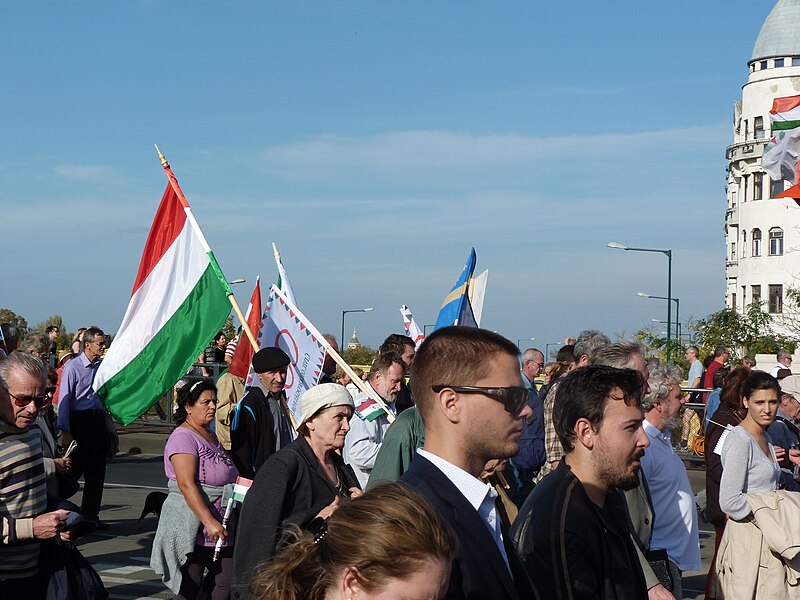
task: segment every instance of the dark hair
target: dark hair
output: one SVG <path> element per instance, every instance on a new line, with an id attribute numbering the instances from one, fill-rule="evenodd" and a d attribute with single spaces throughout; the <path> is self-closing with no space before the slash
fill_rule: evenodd
<path id="1" fill-rule="evenodd" d="M 424 498 L 396 483 L 379 486 L 350 502 L 343 503 L 330 517 L 325 534 L 316 538 L 309 533 L 299 534 L 299 539 L 282 551 L 269 566 L 256 573 L 249 589 L 250 596 L 263 600 L 323 600 L 329 589 L 336 585 L 344 569 L 349 567 L 365 592 L 374 593 L 390 578 L 406 579 L 421 569 L 429 559 L 439 559 L 450 563 L 455 556 L 457 539 Z"/>
<path id="2" fill-rule="evenodd" d="M 368 381 L 372 382 L 378 373 L 386 374 L 392 364 L 396 363 L 400 366 L 403 373 L 405 372 L 406 366 L 399 354 L 392 352 L 388 352 L 379 355 L 373 363 L 368 374 Z"/>
<path id="3" fill-rule="evenodd" d="M 391 333 L 384 341 L 378 349 L 379 354 L 383 354 L 389 352 L 394 352 L 401 355 L 403 354 L 407 346 L 415 347 L 414 341 L 408 336 L 400 334 Z"/>
<path id="4" fill-rule="evenodd" d="M 203 392 L 210 390 L 216 392 L 217 389 L 213 381 L 202 379 L 192 383 L 188 383 L 179 389 L 176 403 L 175 420 L 176 424 L 180 425 L 186 420 L 187 416 L 186 406 L 193 406 L 198 400 Z"/>
<path id="5" fill-rule="evenodd" d="M 618 389 L 622 392 L 625 405 L 640 407 L 645 382 L 639 372 L 631 369 L 620 369 L 606 366 L 591 365 L 570 372 L 556 389 L 553 417 L 554 426 L 565 453 L 573 452 L 576 435 L 574 431 L 575 425 L 579 419 L 586 418 L 596 430 L 601 426 L 604 416 L 604 412 L 612 390 Z"/>
<path id="6" fill-rule="evenodd" d="M 712 384 L 713 388 L 721 388 L 723 385 L 726 378 L 733 370 L 731 367 L 725 366 L 721 366 L 714 374 L 712 380 Z M 745 378 L 743 376 L 742 380 Z M 738 388 L 737 391 L 738 394 Z"/>
<path id="7" fill-rule="evenodd" d="M 519 350 L 515 344 L 501 335 L 485 329 L 461 326 L 450 326 L 436 330 L 422 342 L 416 353 L 411 369 L 410 388 L 418 410 L 424 424 L 430 413 L 435 395 L 430 387 L 437 385 L 455 385 L 459 386 L 472 385 L 489 374 L 491 367 L 490 361 L 494 354 L 506 354 L 518 361 Z"/>
<path id="8" fill-rule="evenodd" d="M 59 327 L 55 325 L 51 325 L 46 328 L 45 332 L 48 334 L 52 331 L 60 332 L 58 331 L 60 331 Z"/>
<path id="9" fill-rule="evenodd" d="M 567 363 L 572 363 L 576 362 L 576 358 L 574 354 L 574 345 L 566 345 L 561 347 L 557 353 L 556 358 L 556 362 Z"/>
<path id="10" fill-rule="evenodd" d="M 715 387 L 720 387 L 720 404 L 725 406 L 738 415 L 742 417 L 744 410 L 742 400 L 741 391 L 742 385 L 752 371 L 746 367 L 739 367 L 732 370 L 722 367 L 714 375 Z M 722 380 L 721 385 L 717 385 L 717 375 L 721 373 Z"/>
<path id="11" fill-rule="evenodd" d="M 85 330 L 81 343 L 82 348 L 86 348 L 87 345 L 94 342 L 96 337 L 105 335 L 102 330 L 95 326 L 91 326 Z"/>
<path id="12" fill-rule="evenodd" d="M 760 371 L 752 371 L 742 384 L 740 394 L 744 399 L 748 399 L 753 392 L 761 390 L 774 390 L 780 399 L 781 391 L 780 386 L 777 380 L 768 373 Z"/>

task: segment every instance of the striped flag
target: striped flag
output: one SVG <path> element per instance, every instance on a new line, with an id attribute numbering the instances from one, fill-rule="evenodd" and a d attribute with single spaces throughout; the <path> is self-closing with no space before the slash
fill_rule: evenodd
<path id="1" fill-rule="evenodd" d="M 424 339 L 424 334 L 417 325 L 414 319 L 411 310 L 405 305 L 401 305 L 400 311 L 403 318 L 405 334 L 413 340 L 417 349 Z"/>
<path id="2" fill-rule="evenodd" d="M 387 414 L 385 410 L 372 398 L 367 398 L 356 407 L 357 416 L 366 421 L 373 421 L 379 417 L 379 416 Z"/>
<path id="3" fill-rule="evenodd" d="M 232 293 L 213 255 L 169 166 L 164 159 L 164 165 L 169 181 L 150 230 L 128 307 L 117 334 L 97 371 L 93 386 L 113 416 L 125 426 L 136 419 L 161 397 L 182 377 L 217 331 L 221 329 L 232 308 L 227 296 Z"/>
<path id="4" fill-rule="evenodd" d="M 800 126 L 800 95 L 795 96 L 774 98 L 772 108 L 770 111 L 771 131 L 793 129 Z"/>
<path id="5" fill-rule="evenodd" d="M 443 301 L 435 326 L 435 330 L 448 326 L 456 325 L 477 327 L 469 298 L 469 292 L 472 282 L 472 277 L 476 264 L 476 249 L 472 248 L 466 264 L 456 283 Z"/>
<path id="6" fill-rule="evenodd" d="M 244 501 L 247 492 L 252 485 L 253 480 L 239 476 L 236 480 L 232 492 L 232 496 L 233 500 L 240 503 Z"/>
<path id="7" fill-rule="evenodd" d="M 234 355 L 229 367 L 228 372 L 239 377 L 246 378 L 251 365 L 252 357 L 255 351 L 246 333 L 242 330 Z M 261 279 L 257 278 L 255 287 L 245 316 L 246 324 L 244 325 L 250 329 L 255 338 L 262 327 L 261 316 L 262 307 L 261 303 L 260 280 Z"/>

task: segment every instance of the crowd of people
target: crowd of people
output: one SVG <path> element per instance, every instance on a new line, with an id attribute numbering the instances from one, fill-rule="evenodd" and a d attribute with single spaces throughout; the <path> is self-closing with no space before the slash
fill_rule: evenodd
<path id="1" fill-rule="evenodd" d="M 443 327 L 416 346 L 411 338 L 394 333 L 385 340 L 365 377 L 363 394 L 334 362 L 326 359 L 320 383 L 301 395 L 299 414 L 289 412 L 284 391 L 290 359 L 280 348 L 262 348 L 250 361 L 258 383 L 248 387 L 233 374 L 187 379 L 177 392 L 176 425 L 164 448 L 164 469 L 169 483 L 152 548 L 151 565 L 178 598 L 256 598 L 260 600 L 433 599 L 549 599 L 553 598 L 662 599 L 683 598 L 682 575 L 701 569 L 698 508 L 681 455 L 686 427 L 705 428 L 706 497 L 703 515 L 716 528 L 715 553 L 707 579 L 705 598 L 800 598 L 800 585 L 793 563 L 799 541 L 791 524 L 800 516 L 797 476 L 800 463 L 800 376 L 790 375 L 791 355 L 782 349 L 774 375 L 756 369 L 754 360 L 729 369 L 730 349 L 717 347 L 705 368 L 694 345 L 686 349 L 689 372 L 647 356 L 637 342 L 612 342 L 598 330 L 586 330 L 563 345 L 552 364 L 535 347 L 524 351 L 497 333 L 468 327 Z M 46 582 L 39 558 L 44 542 L 70 544 L 75 536 L 108 526 L 99 519 L 106 459 L 113 445 L 107 413 L 90 386 L 106 344 L 103 332 L 92 326 L 75 335 L 79 346 L 57 353 L 48 334 L 29 334 L 15 348 L 6 344 L 0 363 L 0 586 L 14 597 L 44 597 Z M 223 335 L 215 337 L 207 362 L 229 362 L 235 350 Z M 67 502 L 80 476 L 84 479 L 81 507 Z M 236 491 L 245 482 L 250 486 L 239 508 L 230 512 Z M 681 408 L 690 399 L 704 414 Z"/>

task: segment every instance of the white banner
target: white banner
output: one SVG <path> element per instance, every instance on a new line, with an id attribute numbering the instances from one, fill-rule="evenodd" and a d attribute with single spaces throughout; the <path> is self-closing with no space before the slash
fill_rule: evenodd
<path id="1" fill-rule="evenodd" d="M 402 305 L 400 308 L 401 315 L 403 316 L 404 326 L 405 332 L 407 336 L 411 337 L 415 344 L 415 349 L 417 349 L 424 339 L 425 337 L 423 333 L 414 320 L 411 310 L 406 305 Z"/>
<path id="2" fill-rule="evenodd" d="M 272 285 L 262 318 L 263 326 L 257 337 L 260 348 L 270 347 L 278 347 L 289 355 L 291 362 L 287 371 L 285 391 L 289 408 L 297 421 L 300 414 L 300 397 L 303 392 L 317 384 L 322 373 L 322 367 L 328 343 L 305 316 L 295 307 L 277 287 Z M 245 385 L 260 385 L 251 368 Z"/>

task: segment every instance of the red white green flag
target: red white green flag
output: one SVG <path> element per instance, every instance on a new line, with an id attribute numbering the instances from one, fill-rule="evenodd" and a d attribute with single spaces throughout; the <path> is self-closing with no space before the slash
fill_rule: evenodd
<path id="1" fill-rule="evenodd" d="M 253 354 L 255 350 L 250 342 L 249 338 L 244 331 L 242 331 L 229 367 L 228 372 L 239 377 L 246 378 L 251 365 Z M 251 331 L 255 339 L 262 326 L 261 315 L 261 303 L 260 280 L 261 279 L 257 278 L 255 287 L 247 310 L 245 314 L 246 325 Z"/>
<path id="2" fill-rule="evenodd" d="M 800 126 L 800 95 L 776 98 L 773 101 L 773 105 L 770 111 L 770 118 L 772 131 L 793 129 Z"/>
<path id="3" fill-rule="evenodd" d="M 162 160 L 169 180 L 148 236 L 128 307 L 117 334 L 97 372 L 93 386 L 113 416 L 126 426 L 141 415 L 161 397 L 184 375 L 228 317 L 231 307 L 228 297 L 231 290 L 214 257 L 168 164 Z"/>

